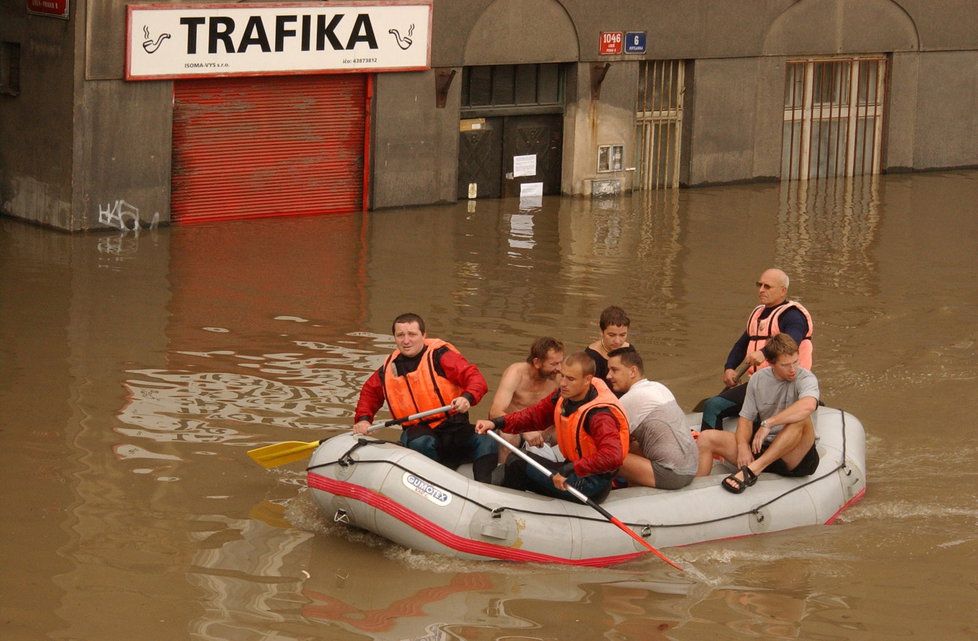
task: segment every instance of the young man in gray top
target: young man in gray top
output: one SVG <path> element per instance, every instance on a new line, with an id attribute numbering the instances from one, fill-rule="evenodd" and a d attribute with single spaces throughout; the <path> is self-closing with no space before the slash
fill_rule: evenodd
<path id="1" fill-rule="evenodd" d="M 642 358 L 632 346 L 615 349 L 609 352 L 607 380 L 616 393 L 628 419 L 632 445 L 618 473 L 631 484 L 666 489 L 678 489 L 690 484 L 697 470 L 697 448 L 687 424 L 685 415 L 666 386 L 645 378 Z"/>
<path id="2" fill-rule="evenodd" d="M 719 430 L 702 430 L 698 440 L 699 459 L 698 476 L 710 474 L 715 454 L 738 466 L 738 470 L 724 479 L 722 485 L 729 492 L 740 493 L 753 484 L 761 472 L 766 471 L 785 476 L 808 476 L 815 472 L 819 459 L 815 446 L 815 435 L 811 415 L 817 409 L 819 394 L 818 381 L 810 371 L 798 366 L 799 354 L 798 344 L 785 332 L 770 339 L 762 350 L 771 367 L 762 369 L 752 376 L 748 383 L 744 405 L 739 415 L 736 433 Z"/>

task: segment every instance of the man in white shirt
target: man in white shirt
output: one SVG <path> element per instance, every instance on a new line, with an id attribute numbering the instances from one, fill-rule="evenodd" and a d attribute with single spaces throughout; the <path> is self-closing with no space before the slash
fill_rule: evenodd
<path id="1" fill-rule="evenodd" d="M 666 489 L 678 489 L 686 486 L 694 479 L 697 468 L 697 450 L 684 414 L 669 389 L 664 385 L 645 378 L 642 358 L 634 348 L 629 346 L 609 351 L 607 379 L 616 393 L 628 419 L 632 442 L 629 453 L 618 473 L 631 484 Z"/>

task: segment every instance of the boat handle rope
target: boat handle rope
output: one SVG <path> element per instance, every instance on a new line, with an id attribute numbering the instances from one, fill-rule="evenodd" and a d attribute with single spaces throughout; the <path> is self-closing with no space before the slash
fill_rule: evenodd
<path id="1" fill-rule="evenodd" d="M 659 524 L 624 522 L 628 526 L 641 529 L 641 536 L 646 537 L 651 536 L 653 529 L 683 527 L 715 523 L 746 516 L 754 516 L 760 523 L 764 518 L 760 510 L 784 498 L 790 494 L 831 476 L 844 468 L 851 474 L 845 463 L 847 444 L 845 411 L 840 409 L 842 424 L 842 463 L 823 475 L 792 488 L 749 510 L 712 519 L 681 523 Z M 358 448 L 371 444 L 400 444 L 385 440 L 360 438 L 352 447 L 337 460 L 321 463 L 307 467 L 307 471 L 312 471 L 318 468 L 338 465 L 345 467 L 355 464 L 387 464 L 409 473 L 434 485 L 438 483 L 396 462 L 392 462 L 386 459 L 375 459 L 353 460 L 350 455 Z M 544 516 L 566 518 L 567 514 L 551 513 L 506 506 L 491 507 L 467 496 L 455 494 L 461 498 L 489 512 L 492 518 L 498 518 L 506 511 L 537 516 Z M 579 521 L 607 522 L 605 519 L 588 516 L 576 516 Z"/>

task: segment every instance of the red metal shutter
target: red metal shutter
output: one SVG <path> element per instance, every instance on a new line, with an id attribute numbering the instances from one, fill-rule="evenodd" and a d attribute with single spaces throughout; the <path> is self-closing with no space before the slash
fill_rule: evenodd
<path id="1" fill-rule="evenodd" d="M 249 218 L 348 212 L 362 209 L 365 189 L 364 172 L 367 84 L 365 75 L 304 75 L 275 77 L 194 79 L 174 82 L 172 195 L 171 220 L 179 223 Z"/>

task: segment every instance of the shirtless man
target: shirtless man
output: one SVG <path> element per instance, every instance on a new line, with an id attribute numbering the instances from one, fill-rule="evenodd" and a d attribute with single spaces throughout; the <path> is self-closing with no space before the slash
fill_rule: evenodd
<path id="1" fill-rule="evenodd" d="M 543 398 L 554 393 L 557 388 L 557 376 L 564 357 L 564 348 L 561 342 L 551 337 L 541 337 L 534 342 L 525 361 L 514 363 L 506 368 L 493 398 L 489 413 L 490 420 L 534 405 Z M 558 449 L 550 446 L 546 443 L 547 432 L 533 431 L 522 434 L 501 434 L 511 443 L 518 446 L 525 442 L 535 453 L 555 461 L 562 461 L 563 458 Z M 504 463 L 511 452 L 506 448 L 499 448 L 499 465 Z M 551 441 L 555 442 L 550 433 Z"/>

